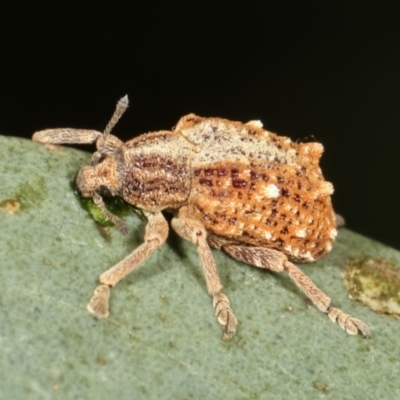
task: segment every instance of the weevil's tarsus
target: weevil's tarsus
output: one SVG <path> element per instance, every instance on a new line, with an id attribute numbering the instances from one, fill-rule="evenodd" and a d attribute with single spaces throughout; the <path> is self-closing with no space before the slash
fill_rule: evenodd
<path id="1" fill-rule="evenodd" d="M 217 320 L 225 329 L 222 338 L 224 340 L 230 340 L 235 333 L 238 322 L 230 306 L 230 302 L 226 295 L 221 292 L 213 296 L 213 305 L 215 309 L 215 313 Z"/>
<path id="2" fill-rule="evenodd" d="M 356 335 L 360 332 L 364 337 L 370 336 L 370 330 L 368 326 L 364 322 L 345 313 L 341 310 L 333 307 L 329 307 L 327 312 L 329 317 L 332 322 L 337 323 L 344 330 L 351 335 Z"/>
<path id="3" fill-rule="evenodd" d="M 92 298 L 87 306 L 87 309 L 96 319 L 107 318 L 109 314 L 108 307 L 108 303 L 110 295 L 110 287 L 107 285 L 99 285 L 95 290 Z"/>

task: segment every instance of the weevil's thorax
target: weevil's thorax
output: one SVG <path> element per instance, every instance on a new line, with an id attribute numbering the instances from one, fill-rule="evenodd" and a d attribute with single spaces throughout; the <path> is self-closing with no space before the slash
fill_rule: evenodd
<path id="1" fill-rule="evenodd" d="M 169 131 L 161 131 L 144 134 L 126 143 L 122 153 L 125 171 L 123 189 L 123 196 L 124 200 L 146 211 L 154 212 L 166 209 L 176 209 L 185 204 L 189 196 L 191 184 L 190 179 L 190 161 L 194 146 L 177 133 Z"/>
<path id="2" fill-rule="evenodd" d="M 319 161 L 324 147 L 318 143 L 296 143 L 285 137 L 263 130 L 260 121 L 253 121 L 246 124 L 215 118 L 202 118 L 190 115 L 181 119 L 177 126 L 183 135 L 200 146 L 200 151 L 194 155 L 192 162 L 192 189 L 188 203 L 190 213 L 203 222 L 211 236 L 219 238 L 220 242 L 232 242 L 274 248 L 283 252 L 292 260 L 301 261 L 312 261 L 329 252 L 336 234 L 335 217 L 330 197 L 333 192 L 332 184 L 325 181 L 319 166 Z"/>

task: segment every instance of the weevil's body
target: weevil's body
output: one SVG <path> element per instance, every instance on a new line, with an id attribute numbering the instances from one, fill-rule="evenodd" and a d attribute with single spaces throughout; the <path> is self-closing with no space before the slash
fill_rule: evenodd
<path id="1" fill-rule="evenodd" d="M 330 198 L 333 191 L 332 185 L 324 180 L 318 163 L 324 147 L 317 143 L 294 143 L 290 139 L 265 131 L 254 123 L 246 124 L 215 118 L 202 118 L 191 114 L 181 119 L 174 130 L 145 134 L 127 142 L 121 148 L 119 171 L 123 171 L 120 195 L 128 202 L 146 211 L 176 210 L 186 205 L 190 214 L 203 223 L 213 244 L 226 242 L 256 246 L 265 246 L 281 251 L 295 261 L 314 261 L 330 251 L 336 234 L 336 224 Z"/>
<path id="2" fill-rule="evenodd" d="M 190 114 L 181 118 L 174 130 L 147 133 L 125 143 L 108 133 L 127 107 L 127 99 L 123 98 L 120 102 L 105 135 L 95 131 L 65 130 L 51 130 L 36 133 L 33 139 L 44 143 L 84 143 L 97 141 L 98 151 L 93 155 L 92 166 L 82 168 L 77 177 L 77 184 L 84 196 L 90 196 L 123 231 L 123 223 L 106 209 L 100 195 L 107 194 L 122 196 L 124 200 L 143 210 L 149 221 L 144 242 L 131 255 L 100 276 L 101 283 L 88 306 L 89 311 L 99 318 L 108 316 L 108 299 L 111 287 L 137 266 L 157 247 L 166 241 L 168 225 L 161 212 L 165 210 L 174 213 L 171 225 L 180 236 L 196 244 L 219 322 L 226 327 L 226 337 L 230 337 L 235 333 L 237 321 L 224 294 L 209 247 L 220 248 L 235 258 L 253 265 L 279 272 L 286 270 L 295 283 L 313 302 L 316 306 L 350 334 L 356 334 L 359 330 L 365 335 L 370 334 L 367 326 L 360 321 L 330 306 L 330 299 L 313 284 L 291 261 L 314 261 L 330 251 L 336 234 L 336 223 L 330 197 L 333 191 L 332 185 L 324 180 L 318 163 L 324 148 L 318 143 L 294 143 L 288 138 L 265 131 L 259 121 L 251 121 L 245 124 L 217 118 L 203 118 Z"/>

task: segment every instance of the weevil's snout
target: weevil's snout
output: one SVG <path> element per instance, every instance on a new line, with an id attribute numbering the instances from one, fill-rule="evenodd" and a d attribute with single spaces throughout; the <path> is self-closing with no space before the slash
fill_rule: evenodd
<path id="1" fill-rule="evenodd" d="M 95 192 L 98 185 L 97 178 L 97 173 L 95 168 L 91 166 L 86 166 L 81 168 L 78 173 L 76 179 L 76 184 L 78 192 L 84 197 L 92 197 L 94 192 Z"/>

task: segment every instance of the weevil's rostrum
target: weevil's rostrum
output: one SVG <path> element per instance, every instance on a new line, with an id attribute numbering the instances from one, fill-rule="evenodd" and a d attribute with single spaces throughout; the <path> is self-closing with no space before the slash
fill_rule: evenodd
<path id="1" fill-rule="evenodd" d="M 287 138 L 264 130 L 260 121 L 243 123 L 217 118 L 204 118 L 191 114 L 183 117 L 172 131 L 163 131 L 144 134 L 125 143 L 109 133 L 128 106 L 128 100 L 125 96 L 118 104 L 115 112 L 104 133 L 95 131 L 72 129 L 53 129 L 35 133 L 32 139 L 44 143 L 97 143 L 97 150 L 92 157 L 92 165 L 81 169 L 77 177 L 77 184 L 83 196 L 90 197 L 117 226 L 121 232 L 126 233 L 126 226 L 120 219 L 107 210 L 102 199 L 103 195 L 121 196 L 127 202 L 141 209 L 148 220 L 144 242 L 127 257 L 100 276 L 100 283 L 88 305 L 88 311 L 98 318 L 108 317 L 110 289 L 120 280 L 135 268 L 167 239 L 169 226 L 161 211 L 173 212 L 171 226 L 179 236 L 196 244 L 200 260 L 218 321 L 225 329 L 224 338 L 230 338 L 236 331 L 237 321 L 228 299 L 222 292 L 222 287 L 210 247 L 221 249 L 233 257 L 248 264 L 278 272 L 286 271 L 294 282 L 316 306 L 350 334 L 369 335 L 369 329 L 363 322 L 330 305 L 330 299 L 292 262 L 310 262 L 318 259 L 331 250 L 336 234 L 336 218 L 331 204 L 332 184 L 324 180 L 318 163 L 324 148 L 320 143 L 296 143 Z"/>

